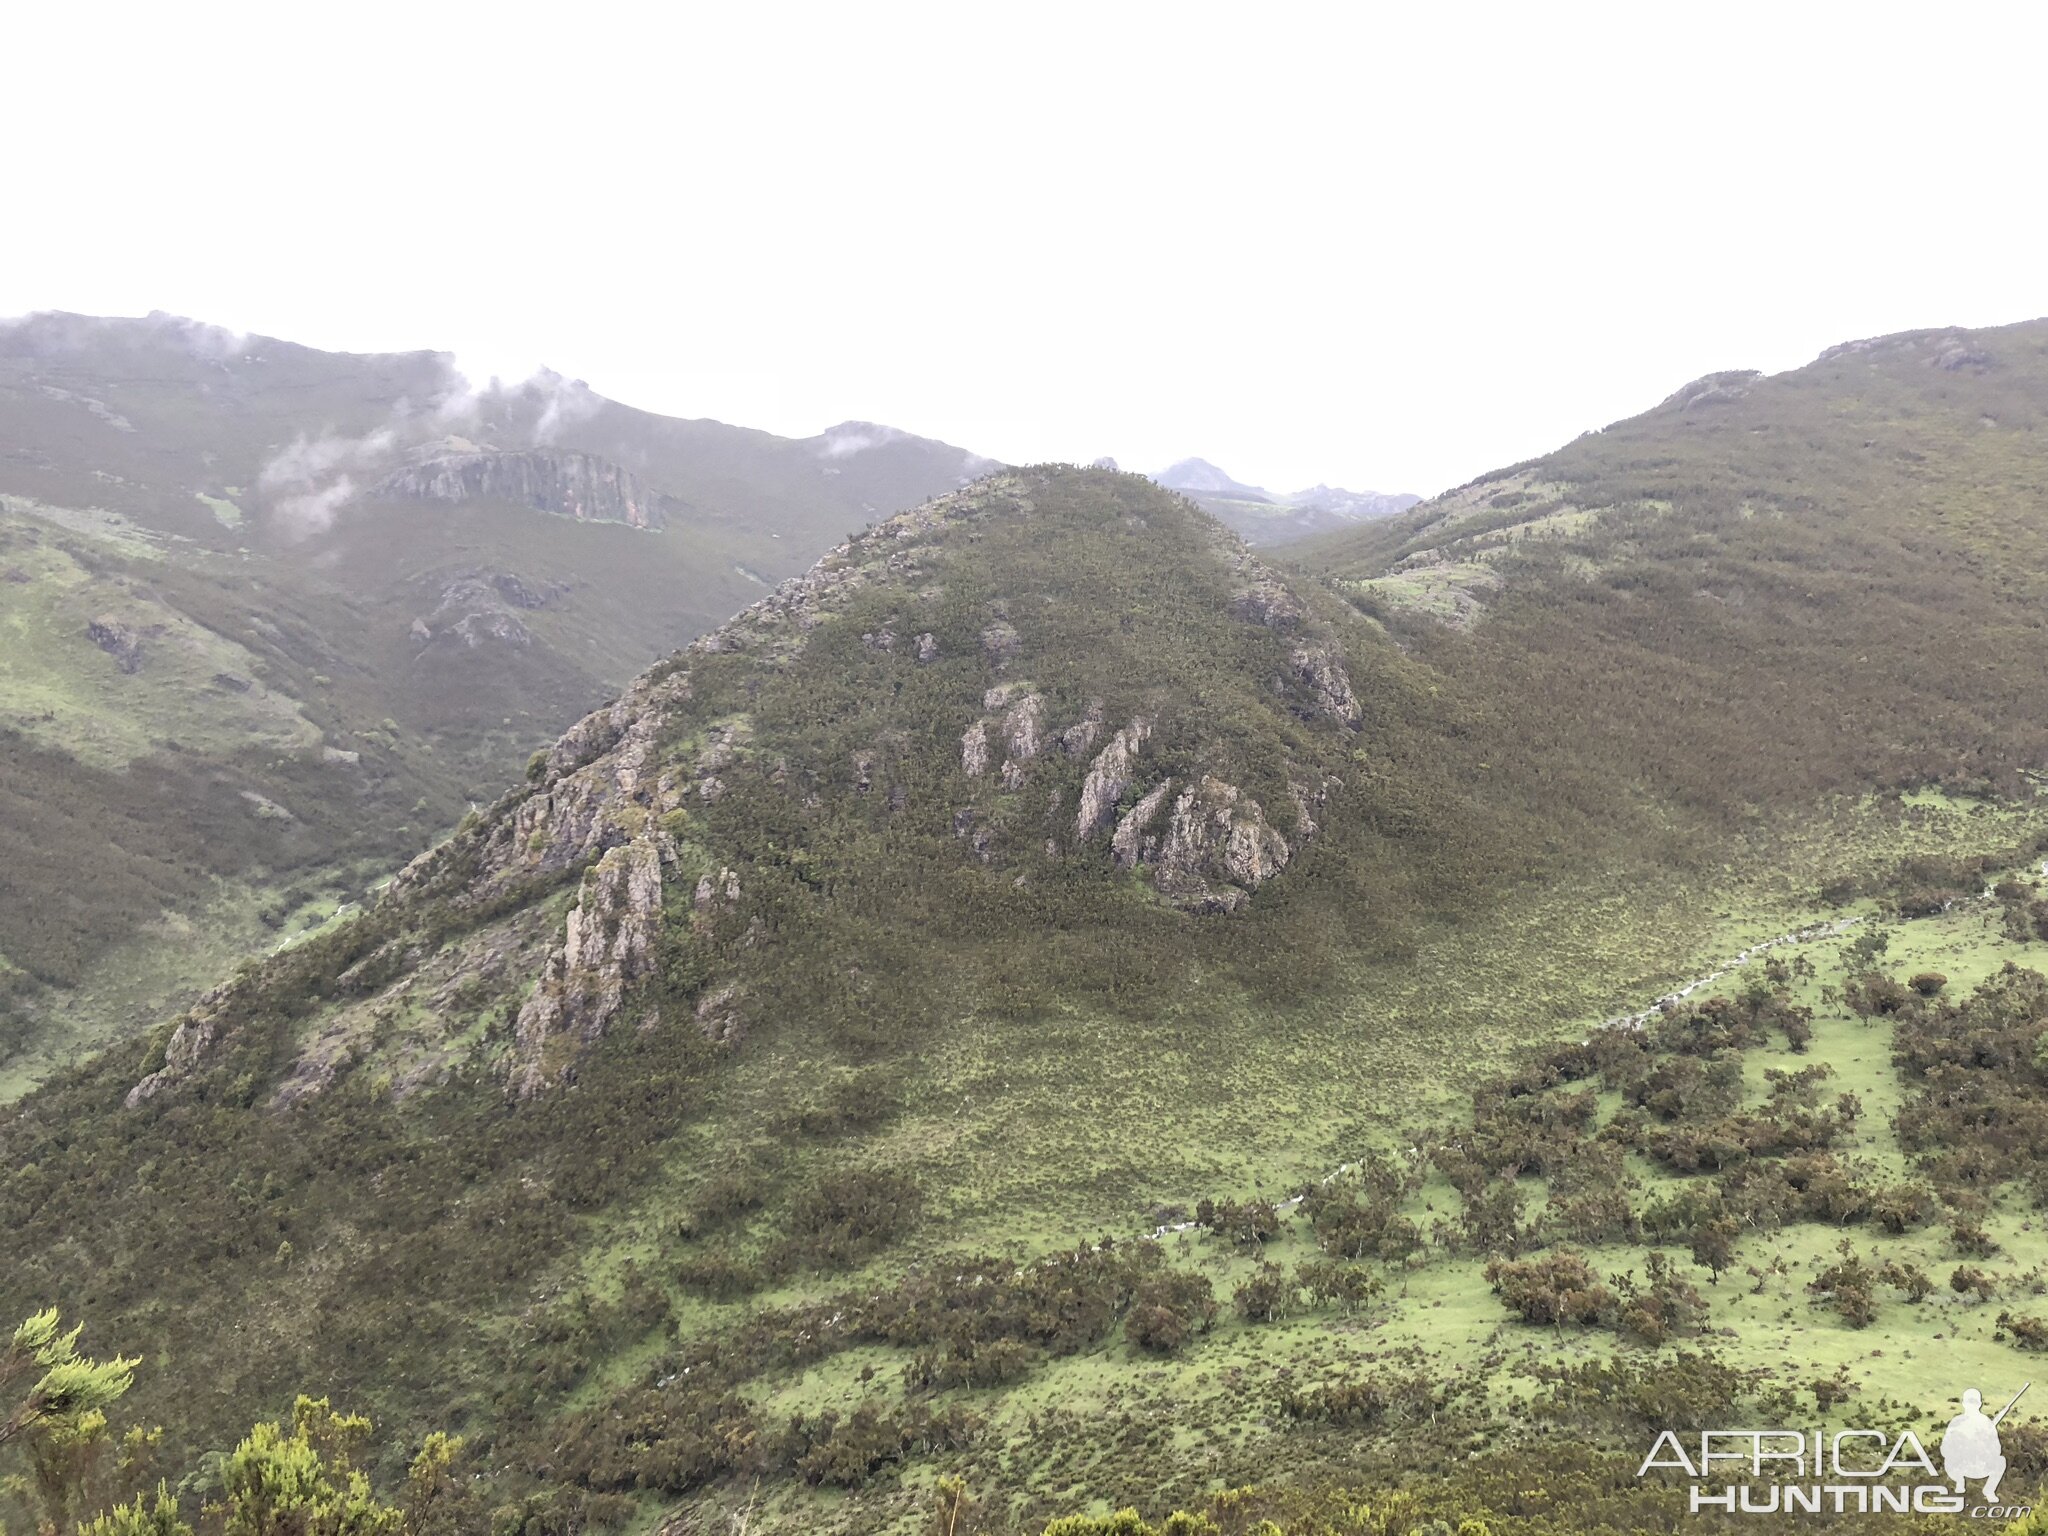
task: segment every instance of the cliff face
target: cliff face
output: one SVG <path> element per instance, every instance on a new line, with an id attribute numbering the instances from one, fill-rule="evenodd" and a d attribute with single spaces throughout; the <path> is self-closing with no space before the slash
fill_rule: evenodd
<path id="1" fill-rule="evenodd" d="M 535 449 L 531 451 L 455 453 L 431 458 L 393 473 L 376 485 L 373 494 L 381 497 L 457 503 L 485 499 L 508 501 L 581 521 L 616 522 L 639 528 L 661 528 L 665 518 L 683 510 L 675 499 L 652 490 L 620 466 L 585 453 Z"/>

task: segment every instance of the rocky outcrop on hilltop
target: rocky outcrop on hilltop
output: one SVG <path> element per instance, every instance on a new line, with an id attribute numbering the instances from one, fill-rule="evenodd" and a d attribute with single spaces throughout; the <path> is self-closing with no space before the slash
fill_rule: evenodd
<path id="1" fill-rule="evenodd" d="M 1728 403 L 1746 397 L 1763 375 L 1755 370 L 1731 370 L 1709 374 L 1689 382 L 1663 401 L 1660 409 L 1692 410 L 1699 407 Z"/>
<path id="2" fill-rule="evenodd" d="M 217 1011 L 231 984 L 208 993 L 171 1031 L 161 1063 L 141 1078 L 127 1093 L 125 1103 L 128 1108 L 135 1108 L 176 1084 L 198 1067 L 221 1034 Z"/>
<path id="3" fill-rule="evenodd" d="M 1118 730 L 1091 763 L 1081 789 L 1074 831 L 1076 842 L 1085 842 L 1109 825 L 1117 805 L 1137 774 L 1137 754 L 1151 734 L 1152 722 L 1140 716 Z"/>
<path id="4" fill-rule="evenodd" d="M 658 742 L 692 694 L 688 672 L 661 669 L 638 680 L 619 701 L 580 720 L 532 769 L 530 787 L 500 803 L 479 826 L 415 861 L 394 882 L 392 900 L 447 900 L 471 912 L 488 911 L 581 873 L 578 888 L 535 986 L 518 1007 L 509 1077 L 515 1094 L 527 1098 L 570 1076 L 577 1053 L 613 1025 L 631 986 L 651 972 L 660 936 L 666 893 L 678 881 L 686 891 L 697 864 L 667 822 L 701 787 L 687 765 L 660 761 Z M 734 1032 L 730 1020 L 720 1018 L 721 1031 Z"/>
<path id="5" fill-rule="evenodd" d="M 458 503 L 480 500 L 506 501 L 582 521 L 623 523 L 638 528 L 658 528 L 681 508 L 679 502 L 644 485 L 630 472 L 606 460 L 576 451 L 534 450 L 529 451 L 449 453 L 430 458 L 396 471 L 374 486 L 373 495 L 386 498 Z"/>
<path id="6" fill-rule="evenodd" d="M 1927 366 L 1944 372 L 1982 374 L 1991 370 L 1994 360 L 1985 347 L 1983 333 L 1952 329 L 1901 333 L 1846 342 L 1825 349 L 1816 361 L 1823 363 L 1857 355 L 1874 359 L 1888 357 L 1917 357 Z"/>
<path id="7" fill-rule="evenodd" d="M 860 881 L 858 829 L 952 827 L 919 856 L 968 858 L 1016 888 L 1035 879 L 1047 860 L 1136 874 L 1165 902 L 1193 914 L 1239 912 L 1313 839 L 1342 745 L 1362 715 L 1331 630 L 1274 574 L 1214 525 L 1180 525 L 1169 548 L 1214 595 L 1203 622 L 1251 628 L 1205 640 L 1261 659 L 1234 684 L 1235 717 L 1220 721 L 1174 671 L 1154 668 L 1134 687 L 1119 670 L 1076 673 L 1076 653 L 1042 594 L 952 595 L 989 571 L 971 564 L 977 545 L 1033 516 L 1041 479 L 1009 473 L 884 522 L 635 681 L 617 701 L 584 717 L 530 763 L 525 783 L 403 870 L 305 994 L 322 1000 L 280 1111 L 324 1089 L 365 1042 L 415 1016 L 407 996 L 455 994 L 461 982 L 436 955 L 475 940 L 477 954 L 527 957 L 524 972 L 483 979 L 494 1065 L 516 1099 L 573 1082 L 585 1049 L 630 1017 L 646 1025 L 671 1009 L 715 1043 L 742 1041 L 759 1004 L 751 965 L 816 892 Z M 142 1103 L 196 1070 L 237 1025 L 217 999 L 184 1019 L 130 1099 Z M 515 616 L 547 602 L 548 591 L 503 573 L 469 572 L 443 593 L 449 613 Z M 1120 514 L 1116 548 L 1144 553 L 1142 514 Z M 454 1045 L 425 1041 L 414 1076 L 444 1071 Z M 437 609 L 428 636 L 461 631 Z M 924 695 L 913 706 L 890 703 L 912 687 Z M 1144 672 L 1150 659 L 1134 647 L 1128 666 Z"/>

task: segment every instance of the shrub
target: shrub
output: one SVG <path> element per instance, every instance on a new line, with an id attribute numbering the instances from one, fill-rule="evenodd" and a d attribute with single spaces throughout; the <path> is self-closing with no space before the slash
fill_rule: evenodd
<path id="1" fill-rule="evenodd" d="M 1980 1303 L 1990 1301 L 1998 1289 L 1996 1278 L 1975 1266 L 1959 1266 L 1950 1274 L 1950 1289 L 1959 1295 L 1974 1295 Z"/>
<path id="2" fill-rule="evenodd" d="M 1244 1202 L 1220 1202 L 1204 1199 L 1197 1205 L 1196 1223 L 1240 1247 L 1256 1248 L 1278 1236 L 1282 1225 L 1277 1210 L 1271 1202 L 1261 1199 Z"/>
<path id="3" fill-rule="evenodd" d="M 2022 1315 L 2002 1311 L 1996 1320 L 1998 1328 L 2011 1335 L 2015 1347 L 2023 1350 L 2037 1352 L 2048 1350 L 2048 1322 Z"/>
<path id="4" fill-rule="evenodd" d="M 1878 1191 L 1871 1201 L 1871 1214 L 1886 1232 L 1897 1235 L 1924 1220 L 1932 1201 L 1931 1193 L 1921 1185 L 1901 1184 L 1886 1187 Z"/>
<path id="5" fill-rule="evenodd" d="M 1343 1263 L 1328 1259 L 1313 1259 L 1302 1262 L 1297 1268 L 1296 1283 L 1318 1305 L 1339 1305 L 1348 1316 L 1380 1294 L 1383 1287 L 1379 1279 L 1363 1266 Z"/>
<path id="6" fill-rule="evenodd" d="M 1232 1296 L 1238 1313 L 1248 1322 L 1262 1323 L 1275 1321 L 1284 1316 L 1295 1298 L 1294 1288 L 1287 1282 L 1284 1271 L 1276 1264 L 1261 1264 L 1257 1272 L 1238 1286 Z"/>
<path id="7" fill-rule="evenodd" d="M 1825 1269 L 1809 1284 L 1808 1289 L 1820 1303 L 1830 1306 L 1853 1328 L 1866 1328 L 1877 1316 L 1876 1288 L 1878 1277 L 1863 1260 L 1849 1252 L 1845 1241 L 1842 1260 Z"/>
<path id="8" fill-rule="evenodd" d="M 1632 1276 L 1618 1277 L 1617 1284 L 1622 1294 L 1617 1326 L 1624 1335 L 1651 1346 L 1660 1345 L 1677 1336 L 1698 1332 L 1707 1317 L 1708 1306 L 1695 1287 L 1678 1275 L 1664 1253 L 1652 1251 L 1646 1262 L 1646 1284 L 1638 1287 Z"/>
<path id="9" fill-rule="evenodd" d="M 1568 1322 L 1591 1326 L 1614 1320 L 1616 1299 L 1582 1255 L 1566 1250 L 1520 1261 L 1495 1258 L 1486 1265 L 1485 1276 L 1502 1303 L 1528 1323 L 1560 1326 Z"/>
<path id="10" fill-rule="evenodd" d="M 1137 1348 L 1155 1354 L 1169 1354 L 1180 1350 L 1194 1333 L 1209 1331 L 1219 1308 L 1207 1277 L 1170 1271 L 1150 1277 L 1139 1286 L 1133 1308 L 1126 1320 L 1126 1338 Z"/>
<path id="11" fill-rule="evenodd" d="M 2001 1245 L 1978 1223 L 1959 1217 L 1950 1227 L 1950 1239 L 1957 1252 L 1967 1257 L 1987 1258 L 2000 1251 Z"/>
<path id="12" fill-rule="evenodd" d="M 724 1253 L 706 1253 L 685 1258 L 677 1267 L 676 1278 L 679 1285 L 685 1290 L 717 1300 L 731 1300 L 751 1294 L 766 1284 L 766 1277 L 758 1267 L 742 1257 Z"/>

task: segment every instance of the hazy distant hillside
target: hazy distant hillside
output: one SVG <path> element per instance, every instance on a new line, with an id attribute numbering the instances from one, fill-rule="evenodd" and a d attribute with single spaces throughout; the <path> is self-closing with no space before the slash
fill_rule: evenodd
<path id="1" fill-rule="evenodd" d="M 237 951 L 314 925 L 452 823 L 470 798 L 488 798 L 536 746 L 656 656 L 725 618 L 853 529 L 978 474 L 985 462 L 948 446 L 856 422 L 800 442 L 715 422 L 668 419 L 615 403 L 555 374 L 475 392 L 440 353 L 345 356 L 163 316 L 122 321 L 48 314 L 0 326 L 0 693 L 0 1095 L 67 1039 L 144 1023 Z"/>
<path id="2" fill-rule="evenodd" d="M 1205 459 L 1186 458 L 1151 476 L 1156 483 L 1187 495 L 1254 545 L 1269 546 L 1292 541 L 1405 511 L 1421 499 L 1415 495 L 1354 492 L 1322 485 L 1282 496 L 1238 481 Z"/>

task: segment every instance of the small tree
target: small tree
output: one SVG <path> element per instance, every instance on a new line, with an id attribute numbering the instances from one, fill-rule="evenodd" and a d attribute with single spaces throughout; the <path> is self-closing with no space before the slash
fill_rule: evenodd
<path id="1" fill-rule="evenodd" d="M 1718 1285 L 1719 1274 L 1732 1266 L 1735 1256 L 1735 1242 L 1741 1228 L 1733 1216 L 1722 1213 L 1703 1218 L 1690 1234 L 1690 1251 L 1695 1263 L 1709 1270 L 1711 1284 Z"/>

